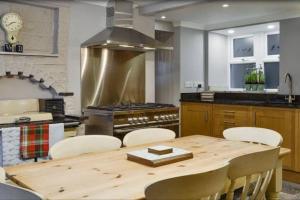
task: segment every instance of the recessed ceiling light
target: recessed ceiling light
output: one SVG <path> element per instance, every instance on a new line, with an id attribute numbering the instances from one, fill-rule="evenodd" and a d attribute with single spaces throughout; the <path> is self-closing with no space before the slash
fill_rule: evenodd
<path id="1" fill-rule="evenodd" d="M 227 31 L 229 32 L 227 33 L 231 34 L 235 33 L 235 31 L 231 29 Z"/>
<path id="2" fill-rule="evenodd" d="M 229 4 L 223 4 L 222 7 L 225 8 L 229 7 Z"/>
<path id="3" fill-rule="evenodd" d="M 162 17 L 161 15 L 161 19 L 166 19 L 166 16 L 163 15 Z"/>
<path id="4" fill-rule="evenodd" d="M 272 25 L 268 25 L 267 28 L 270 29 L 274 29 L 275 27 L 275 25 L 271 24 Z"/>

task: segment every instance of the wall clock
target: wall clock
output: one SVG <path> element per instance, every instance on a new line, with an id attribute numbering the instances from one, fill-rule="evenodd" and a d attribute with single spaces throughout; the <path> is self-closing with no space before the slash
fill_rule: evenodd
<path id="1" fill-rule="evenodd" d="M 15 13 L 7 13 L 3 15 L 1 19 L 1 24 L 6 33 L 6 38 L 9 43 L 12 44 L 16 43 L 18 40 L 17 41 L 18 34 L 21 29 L 23 26 L 23 22 L 19 14 Z"/>

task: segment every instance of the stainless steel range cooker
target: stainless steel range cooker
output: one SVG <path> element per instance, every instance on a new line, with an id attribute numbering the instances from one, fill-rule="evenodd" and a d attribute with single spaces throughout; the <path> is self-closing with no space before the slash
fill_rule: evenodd
<path id="1" fill-rule="evenodd" d="M 143 128 L 155 127 L 160 128 L 166 128 L 175 131 L 178 137 L 179 131 L 179 108 L 174 106 L 175 105 L 163 104 L 148 103 L 146 104 L 135 104 L 115 106 L 95 107 L 89 107 L 84 110 L 85 122 L 85 133 L 88 135 L 100 134 L 101 135 L 111 135 L 117 137 L 121 139 L 129 132 L 135 130 Z"/>

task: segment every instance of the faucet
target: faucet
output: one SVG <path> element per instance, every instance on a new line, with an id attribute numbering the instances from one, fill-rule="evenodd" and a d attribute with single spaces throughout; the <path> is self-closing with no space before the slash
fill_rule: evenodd
<path id="1" fill-rule="evenodd" d="M 289 96 L 284 98 L 286 99 L 284 100 L 288 100 L 288 103 L 293 103 L 293 102 L 295 99 L 295 95 L 293 95 L 293 83 L 292 78 L 290 74 L 291 73 L 285 73 L 285 82 L 286 84 L 288 79 L 289 81 L 289 85 L 288 83 L 289 91 Z"/>

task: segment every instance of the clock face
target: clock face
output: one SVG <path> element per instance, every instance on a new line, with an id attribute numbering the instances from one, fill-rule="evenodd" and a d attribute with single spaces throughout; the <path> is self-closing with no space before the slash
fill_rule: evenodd
<path id="1" fill-rule="evenodd" d="M 18 31 L 22 28 L 23 24 L 21 17 L 18 14 L 14 13 L 6 13 L 2 18 L 1 22 L 4 29 L 8 32 L 13 32 Z"/>

